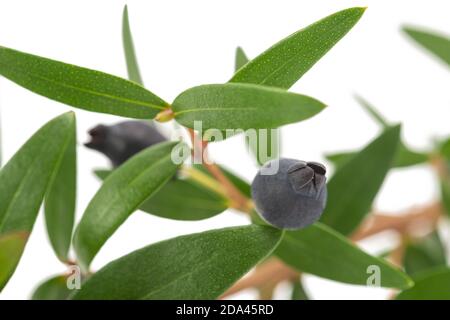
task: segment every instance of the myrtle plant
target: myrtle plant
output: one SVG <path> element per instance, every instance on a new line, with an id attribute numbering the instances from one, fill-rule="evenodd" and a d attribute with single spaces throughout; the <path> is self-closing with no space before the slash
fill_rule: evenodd
<path id="1" fill-rule="evenodd" d="M 184 90 L 170 104 L 144 87 L 134 48 L 126 6 L 122 22 L 122 35 L 129 80 L 0 46 L 0 75 L 33 92 L 75 108 L 133 119 L 110 126 L 100 124 L 89 131 L 90 139 L 85 146 L 103 153 L 111 162 L 111 167 L 94 172 L 103 183 L 86 208 L 79 222 L 75 225 L 76 184 L 77 170 L 76 115 L 72 110 L 52 119 L 35 133 L 0 170 L 0 290 L 5 287 L 18 265 L 42 203 L 49 240 L 56 256 L 68 270 L 42 282 L 32 295 L 33 299 L 210 299 L 225 298 L 246 288 L 256 288 L 264 300 L 272 298 L 274 287 L 286 280 L 292 287 L 292 299 L 308 299 L 301 280 L 304 273 L 348 284 L 393 288 L 395 298 L 450 298 L 450 272 L 436 225 L 450 210 L 450 140 L 439 142 L 433 150 L 421 152 L 411 150 L 400 139 L 400 124 L 390 124 L 362 98 L 357 98 L 382 127 L 381 133 L 361 150 L 327 155 L 334 168 L 333 176 L 327 180 L 328 168 L 312 159 L 289 159 L 281 157 L 279 127 L 309 119 L 325 109 L 325 104 L 314 98 L 287 90 L 353 28 L 366 8 L 350 8 L 333 14 L 290 35 L 250 61 L 241 47 L 236 50 L 234 74 L 227 83 L 201 85 Z M 248 215 L 249 224 L 181 236 L 149 245 L 110 262 L 94 273 L 90 267 L 98 252 L 128 217 L 138 210 L 167 219 L 190 221 L 207 219 L 220 214 L 230 214 L 229 207 Z M 390 169 L 428 164 L 437 170 L 442 192 L 442 200 L 408 214 L 394 217 L 372 211 L 373 201 Z M 254 180 L 249 182 L 208 159 L 208 144 L 242 134 L 260 169 Z M 385 255 L 369 255 L 354 243 L 389 228 L 401 234 L 402 244 Z M 449 39 L 410 28 L 404 28 L 408 34 L 449 64 Z M 187 133 L 171 140 L 159 131 L 158 123 L 170 121 Z M 428 228 L 425 236 L 410 227 L 419 221 Z"/>

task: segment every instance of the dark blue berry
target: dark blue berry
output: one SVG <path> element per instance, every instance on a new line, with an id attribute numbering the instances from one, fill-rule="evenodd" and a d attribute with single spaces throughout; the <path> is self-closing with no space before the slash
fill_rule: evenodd
<path id="1" fill-rule="evenodd" d="M 107 156 L 115 167 L 119 166 L 131 157 L 142 150 L 153 145 L 167 140 L 152 124 L 141 121 L 126 121 L 110 126 L 102 125 L 98 125 L 88 132 L 92 140 L 85 144 L 86 147 L 96 150 Z"/>
<path id="2" fill-rule="evenodd" d="M 283 159 L 273 160 L 265 164 L 259 171 L 252 183 L 252 197 L 255 203 L 256 208 L 261 217 L 270 224 L 279 228 L 288 229 L 296 229 L 303 228 L 317 221 L 320 217 L 325 207 L 327 195 L 326 180 L 325 174 L 327 169 L 321 164 L 316 162 L 308 162 L 291 159 Z M 278 170 L 273 174 L 265 174 L 270 172 L 269 168 L 277 168 L 276 160 L 278 163 Z"/>

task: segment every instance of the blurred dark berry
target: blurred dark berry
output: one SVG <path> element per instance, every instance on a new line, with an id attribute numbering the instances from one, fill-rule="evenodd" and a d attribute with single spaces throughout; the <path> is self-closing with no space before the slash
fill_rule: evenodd
<path id="1" fill-rule="evenodd" d="M 100 124 L 95 127 L 88 132 L 91 138 L 89 142 L 85 143 L 86 147 L 99 151 L 109 158 L 113 166 L 117 167 L 134 155 L 144 149 L 153 145 L 168 140 L 150 123 L 139 121 L 125 121 L 114 125 L 108 126 Z"/>
<path id="2" fill-rule="evenodd" d="M 326 180 L 325 174 L 326 170 L 322 164 L 314 162 L 308 162 L 291 159 L 283 159 L 273 160 L 265 164 L 259 171 L 252 183 L 252 197 L 255 203 L 256 208 L 261 217 L 270 224 L 279 228 L 288 229 L 298 229 L 303 228 L 317 221 L 320 217 L 325 207 L 327 195 Z M 275 161 L 278 161 L 278 169 L 274 175 L 263 174 L 268 172 L 268 168 L 276 167 Z"/>

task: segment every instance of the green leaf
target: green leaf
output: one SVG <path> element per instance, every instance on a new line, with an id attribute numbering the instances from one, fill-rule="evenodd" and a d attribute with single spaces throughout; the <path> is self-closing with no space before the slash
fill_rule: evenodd
<path id="1" fill-rule="evenodd" d="M 251 83 L 288 89 L 319 60 L 353 27 L 360 18 L 364 12 L 366 8 L 351 8 L 336 13 L 325 18 L 305 28 L 300 30 L 277 43 L 237 71 L 230 81 L 232 82 Z"/>
<path id="2" fill-rule="evenodd" d="M 158 191 L 143 203 L 139 209 L 150 214 L 165 218 L 177 220 L 200 220 L 212 217 L 226 210 L 228 206 L 225 199 L 198 184 L 193 180 L 189 178 L 184 179 L 178 178 L 169 181 Z M 97 176 L 103 179 L 107 176 L 106 170 L 96 171 Z"/>
<path id="3" fill-rule="evenodd" d="M 12 232 L 0 236 L 0 293 L 14 272 L 20 259 L 29 235 L 29 233 L 25 232 Z"/>
<path id="4" fill-rule="evenodd" d="M 450 138 L 446 138 L 442 143 L 441 141 L 439 149 L 440 154 L 448 160 L 450 161 Z"/>
<path id="5" fill-rule="evenodd" d="M 328 198 L 326 207 L 321 219 L 322 222 L 330 226 L 346 236 L 354 231 L 359 225 L 371 208 L 372 203 L 380 188 L 386 175 L 391 167 L 399 142 L 400 130 L 400 126 L 396 126 L 385 130 L 382 134 L 360 152 L 354 156 L 341 167 L 337 169 L 334 175 L 328 184 Z"/>
<path id="6" fill-rule="evenodd" d="M 380 126 L 384 128 L 388 127 L 389 125 L 385 118 L 376 110 L 377 109 L 366 100 L 360 96 L 356 95 L 355 98 L 357 101 L 363 108 Z"/>
<path id="7" fill-rule="evenodd" d="M 446 257 L 446 252 L 438 233 L 435 231 L 419 241 L 408 244 L 404 252 L 403 263 L 405 270 L 409 275 L 414 276 L 424 271 L 437 267 L 444 266 L 447 264 Z"/>
<path id="8" fill-rule="evenodd" d="M 291 300 L 310 300 L 303 286 L 301 279 L 300 279 L 297 281 L 292 282 L 293 291 L 292 292 L 291 296 Z"/>
<path id="9" fill-rule="evenodd" d="M 75 295 L 74 299 L 167 299 L 173 300 L 186 299 L 216 299 L 255 265 L 271 253 L 278 243 L 281 236 L 281 231 L 270 227 L 252 225 L 248 226 L 227 228 L 183 236 L 157 243 L 143 248 L 110 263 L 87 280 L 80 291 Z"/>
<path id="10" fill-rule="evenodd" d="M 397 151 L 392 167 L 393 168 L 403 168 L 421 164 L 426 163 L 429 159 L 428 154 L 414 151 L 405 146 L 402 142 L 400 142 Z M 325 155 L 326 159 L 333 163 L 336 168 L 342 167 L 347 161 L 357 154 L 357 152 L 339 152 Z"/>
<path id="11" fill-rule="evenodd" d="M 427 31 L 420 29 L 414 27 L 404 26 L 402 30 L 420 45 L 432 53 L 443 61 L 448 65 L 450 65 L 450 38 L 445 35 Z"/>
<path id="12" fill-rule="evenodd" d="M 194 121 L 202 121 L 203 131 L 210 128 L 224 131 L 228 129 L 254 129 L 275 128 L 282 125 L 293 123 L 310 118 L 321 111 L 326 105 L 310 97 L 287 92 L 284 90 L 250 84 L 238 84 L 229 83 L 199 86 L 189 89 L 180 94 L 175 100 L 172 107 L 177 121 L 187 127 L 194 128 Z"/>
<path id="13" fill-rule="evenodd" d="M 441 199 L 444 211 L 445 211 L 450 218 L 450 177 L 441 177 L 440 179 Z"/>
<path id="14" fill-rule="evenodd" d="M 25 53 L 0 46 L 0 74 L 21 86 L 38 94 L 71 106 L 87 110 L 133 118 L 146 119 L 152 118 L 167 106 L 167 103 L 146 89 L 135 83 L 112 75 Z"/>
<path id="15" fill-rule="evenodd" d="M 52 246 L 59 259 L 64 262 L 68 260 L 68 252 L 70 247 L 75 216 L 76 194 L 76 128 L 74 123 L 71 132 L 65 150 L 57 170 L 56 169 L 44 201 L 46 226 L 48 235 Z"/>
<path id="16" fill-rule="evenodd" d="M 142 85 L 143 83 L 140 73 L 135 51 L 132 35 L 129 22 L 128 9 L 126 4 L 123 9 L 122 26 L 122 38 L 124 51 L 125 55 L 128 74 L 128 79 Z"/>
<path id="17" fill-rule="evenodd" d="M 235 58 L 235 71 L 236 71 L 243 67 L 249 60 L 247 56 L 241 47 L 237 47 L 236 49 Z"/>
<path id="18" fill-rule="evenodd" d="M 396 299 L 401 300 L 450 300 L 450 268 L 440 268 L 435 270 L 427 272 L 422 273 L 421 276 L 415 279 L 415 285 L 411 288 L 403 291 L 398 295 L 397 295 Z"/>
<path id="19" fill-rule="evenodd" d="M 275 252 L 276 255 L 289 265 L 302 272 L 310 273 L 325 278 L 342 282 L 360 285 L 367 285 L 368 279 L 371 275 L 369 271 L 368 267 L 375 266 L 379 268 L 381 277 L 380 284 L 383 287 L 402 288 L 407 288 L 411 286 L 412 282 L 407 275 L 385 261 L 370 255 L 358 248 L 343 236 L 321 223 L 317 223 L 307 228 L 294 231 L 286 231 L 282 240 Z"/>
<path id="20" fill-rule="evenodd" d="M 74 112 L 68 112 L 50 121 L 35 133 L 0 171 L 0 236 L 13 232 L 21 232 L 30 233 L 35 221 L 44 196 L 66 150 L 68 144 L 73 135 L 75 120 Z M 16 254 L 17 261 L 10 262 L 17 264 L 22 252 Z"/>
<path id="21" fill-rule="evenodd" d="M 121 224 L 153 194 L 161 188 L 176 172 L 179 166 L 172 159 L 172 150 L 177 147 L 177 142 L 168 142 L 158 144 L 144 150 L 131 158 L 108 176 L 99 190 L 89 204 L 75 232 L 74 239 L 74 245 L 81 267 L 87 270 L 90 263 L 103 245 Z"/>
<path id="22" fill-rule="evenodd" d="M 32 295 L 32 300 L 66 300 L 72 294 L 72 290 L 68 289 L 67 284 L 67 277 L 63 275 L 59 275 L 46 280 L 37 287 Z"/>

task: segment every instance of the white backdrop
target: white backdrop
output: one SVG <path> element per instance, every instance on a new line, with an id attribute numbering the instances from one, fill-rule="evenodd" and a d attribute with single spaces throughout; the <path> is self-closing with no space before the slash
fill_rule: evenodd
<path id="1" fill-rule="evenodd" d="M 329 105 L 325 111 L 310 120 L 283 128 L 283 156 L 308 160 L 322 160 L 324 152 L 361 147 L 378 133 L 378 128 L 353 99 L 354 92 L 360 94 L 376 105 L 389 120 L 403 123 L 403 137 L 412 147 L 427 148 L 433 138 L 450 134 L 449 120 L 450 110 L 449 74 L 444 65 L 428 56 L 411 43 L 399 30 L 402 24 L 409 23 L 450 33 L 450 2 L 446 0 L 375 0 L 357 1 L 347 0 L 209 1 L 166 0 L 162 1 L 84 0 L 49 1 L 0 0 L 0 45 L 103 71 L 125 77 L 126 72 L 121 43 L 121 17 L 123 5 L 128 2 L 131 25 L 142 73 L 147 87 L 168 102 L 186 88 L 200 84 L 226 82 L 233 72 L 235 46 L 241 45 L 250 57 L 255 56 L 277 41 L 302 27 L 338 10 L 354 6 L 369 6 L 368 10 L 353 30 L 297 83 L 291 90 L 313 96 Z M 182 234 L 246 223 L 246 218 L 232 212 L 201 222 L 175 222 L 140 213 L 134 214 L 107 243 L 94 262 L 93 269 L 98 269 L 108 261 L 145 245 Z M 7 160 L 44 122 L 71 108 L 31 93 L 0 77 L 0 96 L 3 161 Z M 0 299 L 26 299 L 38 282 L 65 269 L 54 256 L 47 239 L 41 214 L 38 219 L 17 271 L 1 295 Z M 429 201 L 438 194 L 432 173 L 425 167 L 391 172 L 376 202 L 377 208 L 394 212 Z M 92 168 L 108 166 L 107 161 L 100 155 L 81 146 L 87 130 L 98 123 L 113 123 L 119 121 L 117 117 L 76 110 L 78 123 L 79 156 L 78 219 L 100 184 L 91 174 Z M 390 291 L 339 284 L 310 276 L 305 280 L 312 298 L 358 298 L 385 298 Z M 256 165 L 246 153 L 241 137 L 236 137 L 214 145 L 210 150 L 213 157 L 250 180 L 256 172 Z M 392 235 L 384 234 L 362 244 L 368 250 L 374 253 L 387 244 Z M 238 297 L 251 298 L 255 293 L 248 291 Z M 286 297 L 288 293 L 280 287 L 278 298 Z"/>

